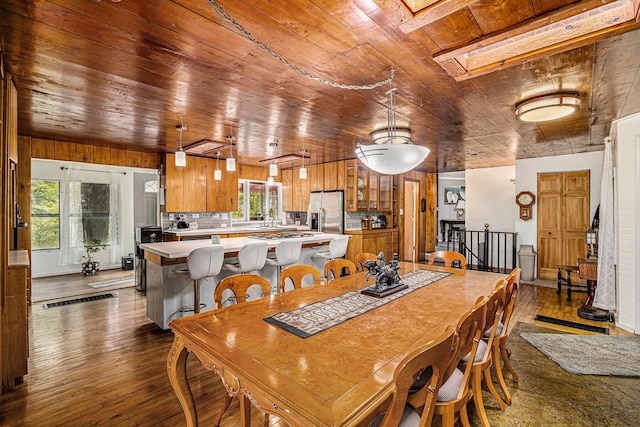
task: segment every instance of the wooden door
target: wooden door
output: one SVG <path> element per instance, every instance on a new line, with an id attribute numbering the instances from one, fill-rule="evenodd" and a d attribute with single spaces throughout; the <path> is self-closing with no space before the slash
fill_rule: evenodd
<path id="1" fill-rule="evenodd" d="M 405 180 L 404 185 L 404 200 L 403 231 L 403 257 L 405 261 L 418 261 L 417 252 L 418 245 L 417 242 L 417 230 L 419 183 L 416 181 Z"/>
<path id="2" fill-rule="evenodd" d="M 574 172 L 538 174 L 538 208 L 537 212 L 538 222 L 538 277 L 542 279 L 553 280 L 557 279 L 557 265 L 577 265 L 577 259 L 586 257 L 586 249 L 585 232 L 590 228 L 590 216 L 589 205 L 590 197 L 589 170 Z"/>

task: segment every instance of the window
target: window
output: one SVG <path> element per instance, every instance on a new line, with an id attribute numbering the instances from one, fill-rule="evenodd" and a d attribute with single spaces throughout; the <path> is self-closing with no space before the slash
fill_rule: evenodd
<path id="1" fill-rule="evenodd" d="M 60 247 L 60 181 L 40 180 L 34 179 L 32 183 L 31 210 L 31 220 L 32 250 L 57 249 Z"/>
<path id="2" fill-rule="evenodd" d="M 232 219 L 237 222 L 244 221 L 261 221 L 265 219 L 281 218 L 280 201 L 281 183 L 276 183 L 270 186 L 264 181 L 259 181 L 239 180 L 238 185 L 238 211 L 232 213 Z"/>
<path id="3" fill-rule="evenodd" d="M 98 240 L 105 244 L 110 243 L 110 185 L 93 183 L 70 182 L 70 190 L 73 195 L 74 200 L 79 201 L 70 205 L 70 230 L 82 228 L 82 241 L 71 241 L 71 247 L 83 247 L 85 243 L 94 240 Z M 79 236 L 75 232 L 73 236 Z"/>

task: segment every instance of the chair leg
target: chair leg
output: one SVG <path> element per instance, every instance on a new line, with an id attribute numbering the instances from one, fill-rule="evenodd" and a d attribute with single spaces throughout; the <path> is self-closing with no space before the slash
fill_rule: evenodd
<path id="1" fill-rule="evenodd" d="M 468 416 L 467 408 L 466 405 L 462 405 L 459 412 L 460 414 L 460 420 L 461 424 L 465 427 L 471 427 Z"/>
<path id="2" fill-rule="evenodd" d="M 514 382 L 518 383 L 519 379 L 519 378 L 512 365 L 511 364 L 509 356 L 509 352 L 506 346 L 506 341 L 501 341 L 500 346 L 502 357 L 504 361 L 505 365 L 511 373 L 513 377 Z"/>
<path id="3" fill-rule="evenodd" d="M 474 404 L 478 415 L 484 427 L 489 427 L 490 425 L 484 406 L 481 384 L 482 380 L 482 372 L 476 369 L 472 371 L 471 383 L 473 395 Z M 461 422 L 462 420 L 462 408 L 461 411 Z M 466 406 L 462 407 L 466 410 Z"/>
<path id="4" fill-rule="evenodd" d="M 228 409 L 230 405 L 232 400 L 232 396 L 227 393 L 225 395 L 225 400 L 221 409 L 215 419 L 213 423 L 214 427 L 219 427 L 221 420 L 225 413 Z"/>
<path id="5" fill-rule="evenodd" d="M 498 403 L 502 411 L 506 411 L 506 404 L 499 395 L 493 383 L 491 376 L 491 368 L 489 365 L 483 372 L 485 382 L 489 391 Z"/>
<path id="6" fill-rule="evenodd" d="M 194 280 L 194 313 L 196 314 L 200 312 L 200 297 L 199 284 L 199 280 Z"/>
<path id="7" fill-rule="evenodd" d="M 505 397 L 504 401 L 509 405 L 511 405 L 512 399 L 511 395 L 508 389 L 503 375 L 502 370 L 500 359 L 500 344 L 495 343 L 492 348 L 493 367 L 500 386 L 502 390 Z"/>

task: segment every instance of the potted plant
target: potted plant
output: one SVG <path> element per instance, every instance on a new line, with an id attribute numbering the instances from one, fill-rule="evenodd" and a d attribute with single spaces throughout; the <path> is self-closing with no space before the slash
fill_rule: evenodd
<path id="1" fill-rule="evenodd" d="M 82 273 L 86 276 L 96 274 L 99 270 L 99 262 L 93 260 L 93 255 L 99 251 L 106 248 L 106 244 L 104 244 L 98 239 L 92 239 L 85 243 L 85 248 L 87 255 L 81 257 L 85 260 L 82 264 Z"/>

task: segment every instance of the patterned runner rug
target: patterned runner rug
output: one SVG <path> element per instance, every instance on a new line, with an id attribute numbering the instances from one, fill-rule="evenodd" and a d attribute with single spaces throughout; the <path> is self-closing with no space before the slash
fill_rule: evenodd
<path id="1" fill-rule="evenodd" d="M 362 289 L 351 291 L 339 296 L 320 301 L 286 312 L 281 312 L 266 318 L 264 320 L 280 327 L 302 338 L 307 338 L 330 328 L 404 296 L 414 291 L 451 275 L 452 273 L 419 269 L 407 273 L 401 276 L 403 282 L 408 288 L 385 297 L 379 298 L 361 294 Z"/>

